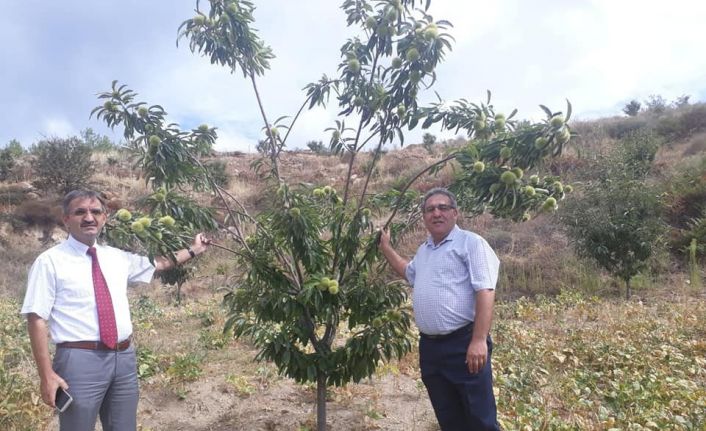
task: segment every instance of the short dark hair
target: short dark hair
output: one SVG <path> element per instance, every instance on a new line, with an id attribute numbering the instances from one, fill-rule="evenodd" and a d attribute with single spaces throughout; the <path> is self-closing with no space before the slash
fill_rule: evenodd
<path id="1" fill-rule="evenodd" d="M 422 208 L 426 207 L 426 203 L 429 198 L 435 195 L 443 195 L 449 198 L 450 203 L 453 208 L 457 208 L 457 201 L 455 195 L 447 189 L 442 187 L 435 187 L 426 192 L 423 198 L 422 204 Z"/>
<path id="2" fill-rule="evenodd" d="M 64 215 L 69 215 L 69 207 L 72 201 L 76 199 L 86 198 L 91 199 L 97 199 L 101 204 L 104 211 L 105 209 L 105 203 L 101 194 L 97 192 L 92 190 L 82 189 L 78 189 L 70 192 L 65 195 L 62 201 L 62 207 Z"/>

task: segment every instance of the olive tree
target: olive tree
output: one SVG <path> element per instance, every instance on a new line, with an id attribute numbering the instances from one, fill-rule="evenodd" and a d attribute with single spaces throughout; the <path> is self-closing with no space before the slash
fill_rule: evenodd
<path id="1" fill-rule="evenodd" d="M 542 108 L 548 117 L 537 125 L 513 120 L 514 114 L 496 112 L 489 97 L 481 104 L 464 100 L 420 106 L 418 92 L 430 89 L 436 79 L 436 67 L 451 50 L 450 22 L 434 20 L 427 12 L 430 0 L 345 0 L 342 5 L 349 26 L 358 27 L 361 33 L 343 44 L 336 77 L 325 76 L 306 86 L 303 104 L 293 117 L 271 118 L 260 97 L 258 83 L 274 55 L 253 27 L 254 4 L 246 0 L 196 1 L 196 15 L 179 26 L 179 40 L 187 39 L 189 48 L 248 80 L 255 94 L 264 136 L 258 143 L 259 158 L 253 167 L 261 176 L 272 204 L 258 214 L 253 214 L 233 195 L 213 181 L 207 181 L 228 212 L 225 231 L 236 245 L 230 250 L 241 269 L 241 276 L 224 300 L 230 310 L 225 329 L 240 337 L 249 337 L 259 349 L 257 359 L 273 361 L 282 373 L 298 381 L 317 384 L 317 429 L 326 429 L 326 388 L 371 376 L 379 362 L 401 357 L 412 349 L 408 299 L 404 284 L 385 280 L 385 263 L 377 249 L 378 233 L 371 220 L 382 216 L 396 237 L 420 217 L 418 194 L 409 188 L 416 180 L 452 163 L 458 172 L 450 186 L 458 193 L 460 206 L 471 215 L 489 211 L 497 216 L 526 221 L 536 211 L 554 211 L 566 192 L 558 178 L 538 175 L 542 160 L 559 154 L 572 135 L 567 124 L 572 107 L 564 113 Z M 155 188 L 187 183 L 200 184 L 206 172 L 198 157 L 205 143 L 215 140 L 215 132 L 206 126 L 186 133 L 164 123 L 164 110 L 158 105 L 148 107 L 134 101 L 134 93 L 113 83 L 113 91 L 100 95 L 106 102 L 94 111 L 112 126 L 122 124 L 126 138 L 138 148 L 138 162 Z M 303 110 L 330 104 L 332 96 L 340 114 L 328 131 L 329 152 L 347 158 L 348 168 L 340 188 L 324 185 L 289 184 L 280 171 L 280 156 Z M 371 176 L 389 144 L 404 144 L 405 130 L 434 125 L 468 134 L 470 142 L 421 169 L 403 188 L 375 193 L 370 190 Z M 361 186 L 353 186 L 354 163 L 363 150 L 373 154 Z M 150 221 L 136 227 L 133 214 L 122 214 L 136 233 L 157 236 Z M 168 230 L 159 228 L 162 239 Z"/>

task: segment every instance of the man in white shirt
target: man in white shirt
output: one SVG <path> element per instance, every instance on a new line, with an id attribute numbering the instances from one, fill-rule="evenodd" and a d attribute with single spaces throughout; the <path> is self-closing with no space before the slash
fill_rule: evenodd
<path id="1" fill-rule="evenodd" d="M 67 194 L 63 201 L 64 223 L 70 233 L 68 239 L 44 252 L 36 259 L 29 273 L 27 290 L 21 313 L 26 315 L 32 349 L 40 377 L 42 400 L 54 408 L 56 391 L 60 387 L 72 394 L 73 402 L 59 417 L 61 431 L 93 431 L 99 413 L 104 431 L 135 431 L 138 391 L 135 348 L 131 342 L 132 328 L 126 290 L 128 282 L 149 282 L 155 272 L 171 268 L 175 264 L 167 257 L 156 257 L 153 266 L 147 258 L 95 243 L 107 219 L 107 214 L 99 194 L 89 190 L 77 190 Z M 211 242 L 201 234 L 197 234 L 190 248 L 175 252 L 176 262 L 180 264 L 205 251 Z M 57 346 L 53 364 L 49 356 L 48 334 Z"/>
<path id="2" fill-rule="evenodd" d="M 492 373 L 491 364 L 492 342 L 489 334 L 492 318 L 495 286 L 498 278 L 499 260 L 487 242 L 477 234 L 461 229 L 456 225 L 458 216 L 457 203 L 453 194 L 441 187 L 426 192 L 422 207 L 424 224 L 430 235 L 420 247 L 411 262 L 398 255 L 391 245 L 389 231 L 382 231 L 380 241 L 380 248 L 393 269 L 413 287 L 413 305 L 415 320 L 420 332 L 419 354 L 421 375 L 442 431 L 499 431 L 496 415 L 496 405 L 492 387 Z"/>

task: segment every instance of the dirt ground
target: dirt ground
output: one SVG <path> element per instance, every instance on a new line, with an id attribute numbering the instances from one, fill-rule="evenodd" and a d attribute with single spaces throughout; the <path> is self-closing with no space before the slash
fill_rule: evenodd
<path id="1" fill-rule="evenodd" d="M 238 394 L 224 390 L 220 377 L 215 375 L 192 384 L 188 399 L 181 401 L 168 392 L 144 388 L 138 416 L 142 429 L 223 431 L 230 430 L 284 430 L 315 429 L 314 391 L 297 385 L 288 380 L 282 379 L 249 396 L 241 398 Z M 328 430 L 436 430 L 432 412 L 424 390 L 420 391 L 412 377 L 387 375 L 372 382 L 352 385 L 342 389 L 334 390 L 333 399 L 327 403 Z"/>
<path id="2" fill-rule="evenodd" d="M 205 365 L 205 374 L 197 381 L 189 384 L 189 391 L 185 399 L 180 399 L 171 389 L 160 384 L 142 383 L 138 415 L 138 428 L 142 431 L 154 430 L 185 431 L 219 431 L 242 430 L 246 431 L 307 430 L 315 429 L 314 388 L 301 386 L 288 379 L 277 377 L 269 377 L 273 382 L 257 387 L 251 395 L 242 395 L 225 384 L 224 375 L 234 370 L 223 369 L 229 364 L 220 361 Z M 414 376 L 389 373 L 360 383 L 332 389 L 327 404 L 327 430 L 369 430 L 430 431 L 438 429 L 426 392 Z M 46 431 L 58 429 L 58 421 L 55 416 Z M 99 423 L 95 430 L 103 430 Z"/>
<path id="3" fill-rule="evenodd" d="M 182 391 L 161 374 L 142 380 L 138 413 L 138 430 L 143 431 L 218 431 L 241 430 L 248 431 L 315 430 L 315 387 L 299 385 L 290 379 L 280 376 L 273 364 L 253 361 L 257 351 L 244 341 L 232 340 L 224 349 L 204 351 L 201 377 L 185 386 L 186 391 Z M 399 361 L 381 365 L 376 375 L 355 384 L 329 389 L 327 405 L 327 430 L 373 430 L 426 431 L 439 430 L 416 364 L 418 356 L 415 350 Z M 184 292 L 192 297 L 193 303 L 177 307 L 162 303 L 166 310 L 165 315 L 149 331 L 137 329 L 136 333 L 138 346 L 145 345 L 154 351 L 162 353 L 192 351 L 198 343 L 199 324 L 196 311 L 213 302 L 218 294 L 199 287 Z M 155 282 L 150 286 L 138 287 L 131 292 L 132 303 L 147 291 L 151 297 L 166 296 L 166 289 Z M 45 431 L 58 429 L 58 420 L 55 416 Z M 238 383 L 228 382 L 228 376 L 236 376 Z M 103 430 L 99 423 L 95 430 Z"/>

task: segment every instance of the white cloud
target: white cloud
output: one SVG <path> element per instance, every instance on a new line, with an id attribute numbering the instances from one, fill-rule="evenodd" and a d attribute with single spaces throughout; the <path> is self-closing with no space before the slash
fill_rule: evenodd
<path id="1" fill-rule="evenodd" d="M 48 118 L 44 120 L 42 129 L 41 133 L 47 137 L 47 138 L 56 137 L 62 138 L 71 135 L 76 135 L 78 132 L 72 124 L 65 118 L 60 118 L 56 117 L 54 118 Z"/>
<path id="2" fill-rule="evenodd" d="M 638 2 L 634 1 L 612 2 L 598 0 L 593 2 L 594 9 L 590 12 L 574 10 L 567 14 L 572 31 L 565 34 L 572 46 L 580 48 L 567 66 L 566 73 L 573 83 L 573 91 L 584 104 L 583 110 L 596 110 L 622 100 L 633 98 L 643 98 L 648 94 L 661 94 L 668 98 L 674 98 L 684 93 L 697 92 L 703 88 L 706 66 L 706 58 L 696 53 L 701 51 L 706 43 L 706 32 L 696 30 L 701 27 L 706 16 L 706 7 L 703 3 L 678 1 L 670 2 Z"/>
<path id="3" fill-rule="evenodd" d="M 439 79 L 435 88 L 443 98 L 484 101 L 486 89 L 492 90 L 495 107 L 507 113 L 517 106 L 523 118 L 542 115 L 536 104 L 543 103 L 554 109 L 563 109 L 566 97 L 571 100 L 578 115 L 606 115 L 618 113 L 620 104 L 634 97 L 641 100 L 650 94 L 661 94 L 669 99 L 685 94 L 706 95 L 706 57 L 700 55 L 706 40 L 703 24 L 706 20 L 706 2 L 679 0 L 664 2 L 591 0 L 572 2 L 553 0 L 521 1 L 433 0 L 430 12 L 434 18 L 451 20 L 456 44 L 438 70 Z M 15 137 L 28 146 L 42 135 L 73 133 L 88 126 L 119 139 L 102 124 L 87 115 L 98 102 L 94 93 L 108 90 L 111 80 L 118 79 L 140 93 L 139 99 L 163 105 L 171 119 L 188 129 L 204 122 L 220 128 L 219 146 L 244 150 L 256 144 L 263 122 L 249 81 L 189 52 L 187 40 L 175 47 L 177 25 L 194 14 L 195 0 L 111 1 L 103 2 L 26 0 L 8 3 L 0 19 L 0 39 L 10 41 L 0 46 L 0 58 L 11 59 L 0 70 L 0 118 L 4 119 L 0 134 L 0 146 Z M 305 97 L 301 87 L 325 74 L 335 75 L 340 56 L 339 47 L 354 31 L 346 27 L 340 1 L 320 0 L 293 2 L 258 0 L 255 27 L 278 56 L 258 85 L 270 121 L 282 115 L 294 115 Z M 289 143 L 303 147 L 308 140 L 327 140 L 323 130 L 333 124 L 336 107 L 303 113 Z M 407 137 L 407 143 L 420 141 L 423 131 L 416 130 Z M 426 93 L 424 100 L 434 99 L 433 93 Z"/>
<path id="4" fill-rule="evenodd" d="M 447 20 L 454 26 L 448 31 L 455 40 L 456 48 L 461 48 L 472 43 L 503 26 L 516 15 L 516 0 L 509 0 L 502 2 L 492 2 L 477 0 L 467 0 L 465 1 L 440 1 L 432 2 L 429 12 L 433 17 L 435 21 L 442 20 Z"/>
<path id="5" fill-rule="evenodd" d="M 218 151 L 233 151 L 254 152 L 256 151 L 257 139 L 243 135 L 241 130 L 227 126 L 217 129 L 218 137 L 217 144 L 213 147 Z"/>

